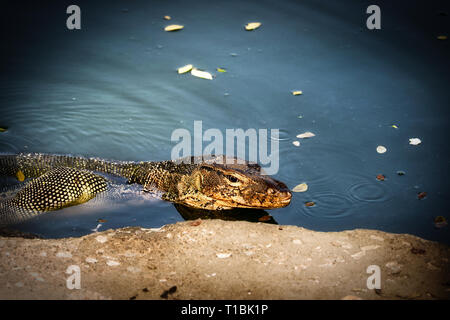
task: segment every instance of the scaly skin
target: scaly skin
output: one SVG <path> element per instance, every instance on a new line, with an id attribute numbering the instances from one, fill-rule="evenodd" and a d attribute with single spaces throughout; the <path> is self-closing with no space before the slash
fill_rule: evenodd
<path id="1" fill-rule="evenodd" d="M 157 191 L 161 193 L 164 200 L 194 208 L 212 210 L 224 210 L 236 208 L 271 209 L 287 206 L 290 202 L 291 194 L 285 184 L 260 173 L 261 169 L 258 165 L 245 162 L 240 163 L 234 158 L 232 163 L 223 156 L 198 158 L 186 158 L 181 161 L 141 162 L 129 162 L 107 161 L 102 159 L 40 154 L 21 154 L 17 155 L 0 155 L 0 175 L 17 176 L 23 175 L 26 179 L 33 178 L 11 199 L 0 201 L 0 224 L 19 222 L 40 213 L 86 202 L 107 189 L 107 180 L 94 172 L 101 172 L 127 178 L 129 183 L 137 183 L 142 185 L 145 191 Z"/>

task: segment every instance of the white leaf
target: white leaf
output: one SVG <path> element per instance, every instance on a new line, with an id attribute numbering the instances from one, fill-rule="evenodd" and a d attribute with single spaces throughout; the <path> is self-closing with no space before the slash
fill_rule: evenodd
<path id="1" fill-rule="evenodd" d="M 294 141 L 292 142 L 294 146 L 299 147 L 300 146 L 300 142 L 298 141 Z"/>
<path id="2" fill-rule="evenodd" d="M 302 138 L 300 139 L 314 137 L 315 135 L 314 133 L 310 132 L 307 132 L 297 135 L 297 138 Z"/>
<path id="3" fill-rule="evenodd" d="M 304 192 L 308 190 L 308 185 L 305 183 L 301 183 L 303 184 L 300 184 L 296 186 L 291 190 L 294 192 Z"/>
<path id="4" fill-rule="evenodd" d="M 376 150 L 377 150 L 378 153 L 382 154 L 386 152 L 387 151 L 386 147 L 379 145 L 381 146 L 378 146 Z"/>
<path id="5" fill-rule="evenodd" d="M 194 67 L 191 71 L 191 75 L 201 78 L 209 80 L 211 80 L 213 79 L 212 75 L 208 72 L 199 70 L 195 68 Z"/>
<path id="6" fill-rule="evenodd" d="M 410 138 L 409 140 L 409 144 L 413 145 L 417 145 L 421 143 L 421 140 L 418 138 Z"/>

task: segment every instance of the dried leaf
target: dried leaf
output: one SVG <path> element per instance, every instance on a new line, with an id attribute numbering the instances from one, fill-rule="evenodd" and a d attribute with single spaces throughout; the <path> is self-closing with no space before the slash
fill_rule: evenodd
<path id="1" fill-rule="evenodd" d="M 227 72 L 225 69 L 221 68 L 217 68 L 217 71 L 223 73 Z"/>
<path id="2" fill-rule="evenodd" d="M 101 218 L 96 221 L 99 223 L 104 223 L 108 221 L 105 219 L 101 219 Z"/>
<path id="3" fill-rule="evenodd" d="M 192 70 L 193 66 L 192 64 L 187 64 L 189 65 L 186 65 L 182 67 L 178 68 L 178 74 L 182 74 L 188 72 Z"/>
<path id="4" fill-rule="evenodd" d="M 259 22 L 250 22 L 252 23 L 248 23 L 245 27 L 245 28 L 247 31 L 251 31 L 256 29 L 260 27 L 261 25 L 261 23 Z"/>
<path id="5" fill-rule="evenodd" d="M 300 146 L 300 142 L 298 141 L 294 141 L 292 142 L 294 146 L 299 147 Z"/>
<path id="6" fill-rule="evenodd" d="M 301 139 L 313 137 L 315 136 L 315 134 L 311 132 L 306 132 L 301 134 L 300 134 L 296 136 L 296 137 Z"/>
<path id="7" fill-rule="evenodd" d="M 378 174 L 376 178 L 378 179 L 376 180 L 383 181 L 385 180 L 385 176 L 381 174 Z"/>
<path id="8" fill-rule="evenodd" d="M 166 15 L 165 17 L 164 15 L 164 19 L 167 20 L 171 20 L 171 16 Z"/>
<path id="9" fill-rule="evenodd" d="M 447 40 L 447 36 L 445 35 L 440 35 L 436 37 L 438 38 L 436 39 L 441 40 Z"/>
<path id="10" fill-rule="evenodd" d="M 195 68 L 194 67 L 191 71 L 191 74 L 194 76 L 205 79 L 210 80 L 214 79 L 213 78 L 212 75 L 208 72 L 199 70 Z"/>
<path id="11" fill-rule="evenodd" d="M 315 206 L 315 202 L 309 201 L 311 202 L 307 202 L 306 201 L 305 206 L 310 207 Z"/>
<path id="12" fill-rule="evenodd" d="M 177 31 L 182 29 L 185 27 L 182 25 L 169 25 L 164 28 L 164 30 L 168 32 Z"/>
<path id="13" fill-rule="evenodd" d="M 18 181 L 23 182 L 25 180 L 25 176 L 21 170 L 19 170 L 18 172 L 17 170 L 16 176 L 18 180 Z"/>
<path id="14" fill-rule="evenodd" d="M 300 90 L 296 90 L 298 91 L 292 91 L 292 93 L 294 96 L 301 95 L 302 95 L 302 91 Z"/>
<path id="15" fill-rule="evenodd" d="M 446 217 L 441 216 L 437 216 L 434 220 L 435 226 L 438 228 L 442 228 L 446 226 L 447 226 L 447 222 L 445 218 Z"/>
<path id="16" fill-rule="evenodd" d="M 303 184 L 300 184 L 296 186 L 291 190 L 294 192 L 306 192 L 308 189 L 308 185 L 305 183 L 301 183 Z"/>
<path id="17" fill-rule="evenodd" d="M 423 199 L 427 196 L 427 192 L 421 192 L 419 193 L 418 194 L 418 198 L 419 200 Z"/>
<path id="18" fill-rule="evenodd" d="M 409 140 L 409 144 L 413 145 L 417 145 L 421 143 L 421 140 L 418 138 L 410 138 Z"/>
<path id="19" fill-rule="evenodd" d="M 379 145 L 381 146 L 378 146 L 376 150 L 377 150 L 378 153 L 382 154 L 386 152 L 387 151 L 386 147 Z"/>

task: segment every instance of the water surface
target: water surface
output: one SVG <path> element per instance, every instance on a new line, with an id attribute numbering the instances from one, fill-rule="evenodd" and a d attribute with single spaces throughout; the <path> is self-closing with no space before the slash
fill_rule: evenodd
<path id="1" fill-rule="evenodd" d="M 309 185 L 308 192 L 295 194 L 290 207 L 269 211 L 277 222 L 323 231 L 334 231 L 363 228 L 413 234 L 430 239 L 450 243 L 448 228 L 435 229 L 433 221 L 436 216 L 448 217 L 449 150 L 445 139 L 448 135 L 449 71 L 449 42 L 436 40 L 437 35 L 449 33 L 448 8 L 445 2 L 377 1 L 382 10 L 382 30 L 370 31 L 365 26 L 367 1 L 310 1 L 182 1 L 117 1 L 103 4 L 79 1 L 82 12 L 82 30 L 70 31 L 65 28 L 66 3 L 10 4 L 11 10 L 2 10 L 3 40 L 0 86 L 1 125 L 9 130 L 0 134 L 0 152 L 34 152 L 81 155 L 120 160 L 168 160 L 174 143 L 169 140 L 174 129 L 185 128 L 192 132 L 194 120 L 203 120 L 203 129 L 218 128 L 224 133 L 227 128 L 280 129 L 280 171 L 274 176 L 292 188 L 303 181 Z M 171 204 L 147 198 L 139 189 L 117 183 L 113 200 L 101 200 L 47 214 L 17 227 L 49 237 L 76 236 L 92 232 L 99 218 L 105 220 L 100 229 L 130 226 L 155 227 L 184 220 Z M 176 74 L 176 69 L 188 62 L 217 76 L 211 81 Z M 296 134 L 313 131 L 317 135 L 295 147 Z M 165 33 L 162 27 L 173 23 L 185 25 L 181 32 Z M 258 30 L 247 32 L 242 27 L 251 20 L 263 22 Z M 423 143 L 416 147 L 407 144 L 412 137 L 419 137 Z M 381 155 L 376 152 L 377 145 L 386 146 L 388 151 Z M 428 192 L 427 199 L 417 200 L 417 192 Z M 303 90 L 303 96 L 293 96 L 290 90 Z M 376 181 L 377 174 L 385 174 L 386 181 Z M 306 201 L 315 201 L 316 207 L 305 207 Z M 164 15 L 172 16 L 170 23 L 162 19 Z M 398 169 L 406 172 L 405 176 L 397 176 Z M 226 73 L 216 72 L 218 67 L 226 69 Z"/>

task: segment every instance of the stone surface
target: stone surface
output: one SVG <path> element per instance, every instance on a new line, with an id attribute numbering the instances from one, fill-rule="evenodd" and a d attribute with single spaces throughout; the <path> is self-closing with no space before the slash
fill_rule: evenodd
<path id="1" fill-rule="evenodd" d="M 393 234 L 371 230 L 357 230 L 338 232 L 316 232 L 293 226 L 282 226 L 259 223 L 213 220 L 205 220 L 199 225 L 193 225 L 189 222 L 182 222 L 156 229 L 130 228 L 103 231 L 82 237 L 52 240 L 0 237 L 0 299 L 130 299 L 162 299 L 161 294 L 174 286 L 178 289 L 167 299 L 446 299 L 450 298 L 449 246 L 403 234 Z M 381 290 L 367 289 L 367 267 L 375 264 L 381 268 Z M 68 289 L 66 284 L 71 274 L 66 270 L 73 265 L 80 267 L 81 289 Z M 411 253 L 411 247 L 421 250 L 421 254 Z"/>

